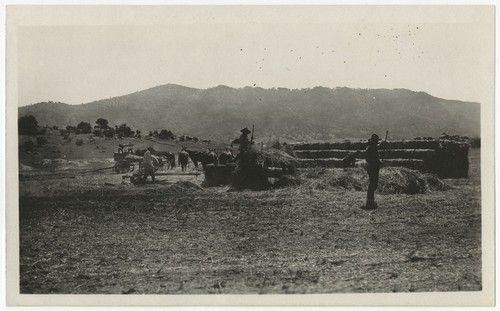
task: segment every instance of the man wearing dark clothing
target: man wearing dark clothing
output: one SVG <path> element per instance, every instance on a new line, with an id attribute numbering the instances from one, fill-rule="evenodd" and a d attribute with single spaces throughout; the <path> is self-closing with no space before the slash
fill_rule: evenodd
<path id="1" fill-rule="evenodd" d="M 247 135 L 251 133 L 249 129 L 247 128 L 245 128 L 241 130 L 242 134 L 240 135 L 239 142 L 239 148 L 240 154 L 246 152 L 248 149 L 250 141 Z"/>
<path id="2" fill-rule="evenodd" d="M 379 177 L 379 173 L 380 167 L 382 163 L 379 158 L 378 149 L 377 150 L 379 139 L 378 135 L 373 134 L 368 141 L 368 146 L 366 150 L 367 171 L 369 176 L 369 184 L 367 194 L 367 199 L 365 209 L 376 209 L 377 207 L 374 198 L 374 194 L 378 186 Z"/>

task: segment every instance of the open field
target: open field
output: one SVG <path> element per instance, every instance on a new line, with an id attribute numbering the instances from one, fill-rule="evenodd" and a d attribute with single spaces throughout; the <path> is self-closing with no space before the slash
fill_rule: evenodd
<path id="1" fill-rule="evenodd" d="M 106 172 L 73 176 L 77 171 L 42 173 L 38 171 L 24 172 L 20 182 L 20 293 L 187 294 L 302 293 L 373 292 L 457 291 L 481 290 L 481 199 L 478 149 L 471 149 L 470 179 L 444 180 L 451 188 L 447 190 L 415 195 L 378 194 L 379 210 L 369 211 L 360 210 L 365 198 L 364 192 L 339 189 L 318 189 L 302 186 L 263 191 L 228 191 L 227 187 L 201 188 L 203 176 L 162 176 L 160 183 L 137 186 L 122 182 L 121 175 Z"/>

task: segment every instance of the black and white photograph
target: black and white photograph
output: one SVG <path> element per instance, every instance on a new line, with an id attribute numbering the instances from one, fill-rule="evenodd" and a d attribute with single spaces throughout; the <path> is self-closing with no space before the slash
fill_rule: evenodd
<path id="1" fill-rule="evenodd" d="M 119 306 L 155 294 L 155 304 L 285 304 L 338 305 L 492 305 L 494 301 L 493 105 L 495 6 L 40 6 L 7 6 L 7 249 L 7 301 L 16 305 L 37 305 L 37 299 L 53 305 L 75 304 L 75 297 L 82 297 L 82 304 L 104 304 L 111 294 Z M 204 297 L 201 303 L 188 302 L 197 297 Z M 408 294 L 402 303 L 396 294 Z M 440 301 L 435 294 L 450 295 Z M 62 302 L 71 293 L 73 301 Z M 313 294 L 325 294 L 317 301 Z"/>

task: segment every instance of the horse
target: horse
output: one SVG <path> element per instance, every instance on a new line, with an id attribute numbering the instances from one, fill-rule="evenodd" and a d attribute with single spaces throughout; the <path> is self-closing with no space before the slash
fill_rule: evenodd
<path id="1" fill-rule="evenodd" d="M 201 163 L 204 170 L 208 164 L 212 164 L 212 163 L 216 165 L 218 164 L 218 158 L 217 154 L 214 149 L 207 152 L 188 150 L 189 149 L 184 149 L 189 155 L 195 166 L 196 167 L 198 167 L 198 163 Z"/>
<path id="2" fill-rule="evenodd" d="M 227 149 L 219 155 L 219 163 L 223 165 L 224 165 L 233 161 L 234 159 L 234 157 L 231 150 L 229 148 Z"/>
<path id="3" fill-rule="evenodd" d="M 175 154 L 171 152 L 165 151 L 157 151 L 153 150 L 152 153 L 152 154 L 165 159 L 169 165 L 169 168 L 172 169 L 176 166 L 175 159 Z"/>
<path id="4" fill-rule="evenodd" d="M 208 155 L 206 163 L 204 167 L 208 164 L 214 163 L 212 164 L 217 165 L 219 164 L 219 158 L 217 153 L 215 147 L 213 150 L 209 149 Z M 203 161 L 202 164 L 203 166 Z"/>
<path id="5" fill-rule="evenodd" d="M 178 156 L 178 160 L 181 166 L 181 170 L 184 171 L 186 170 L 188 163 L 189 158 L 190 156 L 185 147 L 184 146 L 180 152 L 179 152 Z"/>

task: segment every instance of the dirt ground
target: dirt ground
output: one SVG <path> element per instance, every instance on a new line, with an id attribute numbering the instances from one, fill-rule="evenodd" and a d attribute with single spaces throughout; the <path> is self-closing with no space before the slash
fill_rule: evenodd
<path id="1" fill-rule="evenodd" d="M 481 198 L 479 168 L 479 150 L 471 149 L 471 178 L 445 181 L 452 186 L 450 190 L 414 195 L 378 195 L 379 210 L 365 211 L 360 208 L 365 198 L 365 192 L 341 190 L 321 190 L 293 187 L 264 191 L 228 191 L 227 187 L 201 188 L 203 176 L 161 176 L 158 183 L 135 186 L 122 179 L 122 175 L 103 172 L 80 174 L 82 171 L 24 172 L 20 178 L 20 293 L 142 294 L 255 294 L 369 292 L 468 291 L 481 290 Z"/>

